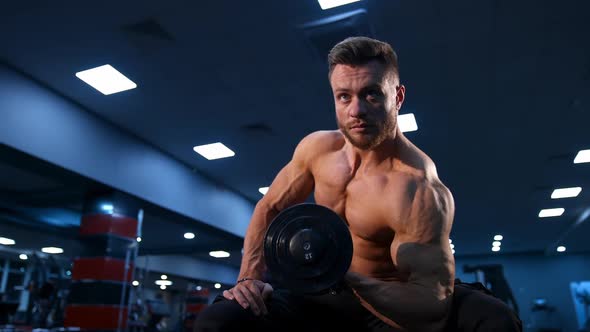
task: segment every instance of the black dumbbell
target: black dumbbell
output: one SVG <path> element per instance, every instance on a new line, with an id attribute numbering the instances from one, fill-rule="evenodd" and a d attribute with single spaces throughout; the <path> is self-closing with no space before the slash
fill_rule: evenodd
<path id="1" fill-rule="evenodd" d="M 264 252 L 266 265 L 275 285 L 297 293 L 310 294 L 320 294 L 328 291 L 337 285 L 343 278 L 351 263 L 353 247 L 351 237 L 347 226 L 343 219 L 331 209 L 317 204 L 304 203 L 292 206 L 280 212 L 272 221 L 265 235 L 264 242 Z"/>

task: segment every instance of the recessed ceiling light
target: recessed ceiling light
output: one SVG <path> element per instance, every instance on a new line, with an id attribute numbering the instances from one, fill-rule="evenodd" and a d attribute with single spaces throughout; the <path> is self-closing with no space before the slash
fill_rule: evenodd
<path id="1" fill-rule="evenodd" d="M 452 239 L 449 239 L 449 243 L 452 243 Z"/>
<path id="2" fill-rule="evenodd" d="M 452 250 L 452 254 L 455 254 L 455 250 L 453 248 Z"/>
<path id="3" fill-rule="evenodd" d="M 418 127 L 413 113 L 408 113 L 406 114 L 398 115 L 398 124 L 402 132 L 410 132 L 418 130 Z"/>
<path id="4" fill-rule="evenodd" d="M 230 256 L 230 254 L 228 252 L 224 251 L 212 251 L 208 253 L 210 254 L 209 255 L 216 258 L 225 258 Z"/>
<path id="5" fill-rule="evenodd" d="M 318 0 L 318 4 L 319 3 L 322 10 L 326 10 L 332 8 L 360 1 L 361 0 Z"/>
<path id="6" fill-rule="evenodd" d="M 164 280 L 166 280 L 168 278 L 167 275 L 161 275 L 161 279 Z"/>
<path id="7" fill-rule="evenodd" d="M 540 211 L 538 216 L 541 218 L 550 217 L 555 217 L 560 216 L 564 213 L 565 209 L 563 208 L 553 208 L 551 209 L 544 209 Z"/>
<path id="8" fill-rule="evenodd" d="M 450 248 L 453 249 L 454 249 L 455 245 L 454 247 L 454 244 L 450 244 Z"/>
<path id="9" fill-rule="evenodd" d="M 165 290 L 167 288 L 166 285 L 160 285 L 160 289 L 163 290 Z"/>
<path id="10" fill-rule="evenodd" d="M 574 160 L 574 164 L 582 163 L 586 163 L 590 162 L 590 149 L 586 150 L 583 150 L 579 151 Z"/>
<path id="11" fill-rule="evenodd" d="M 137 287 L 138 285 L 139 287 L 139 281 L 135 280 L 132 282 L 132 285 Z"/>
<path id="12" fill-rule="evenodd" d="M 172 281 L 168 280 L 156 280 L 155 283 L 156 285 L 160 285 L 169 286 L 173 284 Z"/>
<path id="13" fill-rule="evenodd" d="M 564 252 L 566 251 L 566 247 L 564 246 L 558 246 L 556 250 L 558 251 L 556 252 Z"/>
<path id="14" fill-rule="evenodd" d="M 198 291 L 202 290 L 202 286 L 196 286 L 196 290 Z"/>
<path id="15" fill-rule="evenodd" d="M 137 242 L 141 242 L 142 240 L 142 238 L 141 237 L 137 237 L 136 240 Z"/>
<path id="16" fill-rule="evenodd" d="M 221 284 L 219 283 L 215 283 L 214 287 L 217 289 L 221 288 Z"/>
<path id="17" fill-rule="evenodd" d="M 7 245 L 5 246 L 11 245 L 15 245 L 15 240 L 3 237 L 0 237 L 0 245 Z"/>
<path id="18" fill-rule="evenodd" d="M 102 66 L 78 72 L 75 75 L 80 79 L 105 95 L 108 95 L 136 88 L 136 84 L 113 67 L 108 64 Z"/>
<path id="19" fill-rule="evenodd" d="M 224 144 L 219 142 L 215 143 L 197 146 L 194 147 L 193 150 L 202 156 L 209 160 L 212 160 L 235 156 L 235 153 L 231 149 L 227 148 Z"/>
<path id="20" fill-rule="evenodd" d="M 114 206 L 111 204 L 102 204 L 101 206 L 101 210 L 102 210 L 108 213 L 113 213 L 114 209 Z"/>
<path id="21" fill-rule="evenodd" d="M 21 260 L 27 260 L 28 258 L 29 257 L 25 254 L 20 254 L 19 257 Z"/>
<path id="22" fill-rule="evenodd" d="M 269 188 L 270 187 L 261 187 L 260 189 L 259 187 L 259 192 L 264 195 L 268 192 Z"/>
<path id="23" fill-rule="evenodd" d="M 570 188 L 565 188 L 555 189 L 552 193 L 551 198 L 554 199 L 577 197 L 583 189 L 580 187 L 572 187 Z"/>
<path id="24" fill-rule="evenodd" d="M 497 252 L 501 250 L 502 249 L 498 246 L 494 246 L 496 247 L 492 247 L 492 251 Z"/>
<path id="25" fill-rule="evenodd" d="M 492 243 L 493 247 L 499 247 L 501 246 L 501 242 L 499 241 L 495 241 Z"/>
<path id="26" fill-rule="evenodd" d="M 503 236 L 501 235 L 495 235 L 494 237 L 494 241 L 501 241 L 503 240 Z"/>
<path id="27" fill-rule="evenodd" d="M 191 232 L 188 232 L 184 233 L 184 238 L 187 239 L 193 239 L 195 238 L 195 234 Z"/>
<path id="28" fill-rule="evenodd" d="M 41 250 L 42 252 L 50 254 L 59 254 L 63 253 L 63 249 L 62 248 L 54 247 L 43 247 Z"/>

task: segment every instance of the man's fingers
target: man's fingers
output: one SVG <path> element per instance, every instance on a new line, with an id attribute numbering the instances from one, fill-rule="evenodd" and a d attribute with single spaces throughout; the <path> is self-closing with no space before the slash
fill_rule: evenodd
<path id="1" fill-rule="evenodd" d="M 233 300 L 234 298 L 233 293 L 232 295 L 231 290 L 224 290 L 222 294 L 224 297 L 225 298 L 229 300 Z"/>
<path id="2" fill-rule="evenodd" d="M 253 296 L 250 291 L 247 287 L 236 287 L 232 292 L 236 298 L 239 304 L 245 309 L 251 308 L 252 312 L 259 316 L 260 310 Z"/>
<path id="3" fill-rule="evenodd" d="M 260 286 L 255 283 L 251 283 L 245 286 L 250 290 L 250 294 L 252 294 L 253 299 L 256 303 L 256 304 L 260 311 L 258 313 L 254 312 L 257 314 L 266 314 L 268 313 L 265 305 L 264 300 L 261 294 L 259 287 Z"/>

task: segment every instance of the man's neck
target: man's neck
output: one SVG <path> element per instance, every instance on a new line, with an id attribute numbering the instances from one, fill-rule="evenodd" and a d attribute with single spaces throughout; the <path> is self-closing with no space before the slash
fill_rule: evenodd
<path id="1" fill-rule="evenodd" d="M 393 133 L 377 146 L 371 149 L 366 150 L 355 147 L 349 142 L 347 142 L 348 148 L 348 155 L 350 164 L 355 171 L 361 168 L 365 171 L 371 170 L 387 161 L 392 161 L 398 157 L 401 145 L 404 138 L 398 126 Z"/>

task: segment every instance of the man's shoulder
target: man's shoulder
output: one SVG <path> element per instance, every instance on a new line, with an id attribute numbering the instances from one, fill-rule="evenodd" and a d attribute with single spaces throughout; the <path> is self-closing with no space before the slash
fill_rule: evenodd
<path id="1" fill-rule="evenodd" d="M 325 153 L 330 151 L 334 151 L 340 149 L 345 144 L 344 138 L 341 132 L 337 130 L 319 130 L 321 131 L 316 131 L 309 134 L 304 137 L 299 144 L 299 147 L 305 151 L 309 155 L 316 155 Z"/>
<path id="2" fill-rule="evenodd" d="M 411 178 L 410 182 L 412 182 L 414 186 L 419 187 L 428 188 L 440 192 L 449 192 L 449 190 L 441 180 L 439 176 L 435 162 L 422 150 L 408 140 L 408 144 L 406 146 L 405 161 L 409 166 L 412 171 L 411 174 Z"/>

